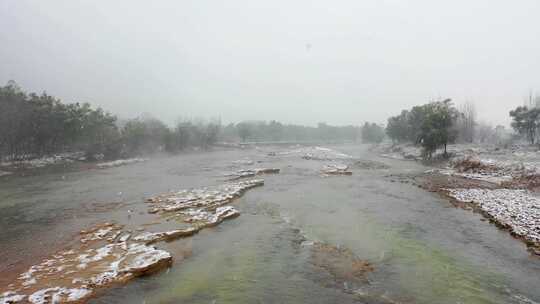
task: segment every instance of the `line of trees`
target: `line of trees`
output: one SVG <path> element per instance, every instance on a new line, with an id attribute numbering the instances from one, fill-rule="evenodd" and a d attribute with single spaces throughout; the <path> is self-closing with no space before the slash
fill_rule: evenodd
<path id="1" fill-rule="evenodd" d="M 104 151 L 108 143 L 117 139 L 118 131 L 115 117 L 99 108 L 94 109 L 87 103 L 63 104 L 57 99 L 45 93 L 38 95 L 34 93 L 27 94 L 13 81 L 9 81 L 6 86 L 0 88 L 0 159 L 14 160 L 31 158 L 56 152 L 69 150 L 74 147 L 88 151 Z"/>
<path id="2" fill-rule="evenodd" d="M 249 141 L 268 142 L 291 141 L 357 142 L 363 129 L 357 126 L 332 126 L 321 122 L 315 127 L 280 123 L 276 121 L 246 121 L 235 124 L 231 123 L 223 127 L 219 119 L 213 119 L 208 121 L 188 119 L 180 120 L 172 127 L 148 115 L 143 115 L 137 118 L 123 121 L 99 108 L 95 108 L 87 103 L 63 103 L 58 99 L 45 93 L 40 95 L 33 93 L 26 93 L 13 81 L 9 81 L 4 87 L 0 87 L 0 161 L 29 159 L 66 152 L 84 151 L 88 159 L 104 158 L 111 159 L 161 151 L 176 152 L 191 148 L 205 149 L 215 144 L 218 140 L 227 141 Z M 382 140 L 379 130 L 372 130 L 380 127 L 373 124 L 367 124 L 363 133 L 364 140 L 377 142 Z"/>
<path id="3" fill-rule="evenodd" d="M 360 137 L 361 128 L 357 126 L 332 126 L 325 123 L 320 123 L 315 127 L 290 124 L 283 124 L 273 120 L 269 122 L 263 121 L 246 121 L 235 124 L 232 123 L 224 127 L 222 134 L 224 140 L 239 140 L 243 142 L 251 141 L 260 142 L 275 142 L 286 141 L 305 142 L 312 141 L 335 142 L 344 142 L 342 141 L 356 142 Z"/>
<path id="4" fill-rule="evenodd" d="M 118 123 L 117 117 L 98 108 L 93 108 L 89 103 L 63 103 L 58 99 L 45 93 L 39 95 L 34 93 L 26 94 L 14 81 L 10 81 L 0 89 L 0 160 L 24 160 L 58 153 L 74 151 L 85 151 L 87 159 L 125 157 L 137 154 L 166 150 L 170 152 L 180 151 L 188 147 L 198 147 L 205 148 L 216 142 L 221 125 L 218 120 L 209 122 L 185 120 L 178 123 L 174 128 L 170 128 L 158 119 L 146 116 Z"/>

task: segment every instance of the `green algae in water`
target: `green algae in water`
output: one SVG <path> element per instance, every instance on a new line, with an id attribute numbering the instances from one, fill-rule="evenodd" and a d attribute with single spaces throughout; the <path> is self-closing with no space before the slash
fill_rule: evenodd
<path id="1" fill-rule="evenodd" d="M 314 239 L 335 244 L 341 244 L 350 248 L 362 258 L 372 262 L 376 272 L 372 275 L 372 280 L 382 280 L 386 290 L 373 290 L 370 286 L 365 287 L 368 293 L 389 294 L 391 298 L 413 298 L 415 303 L 508 303 L 500 298 L 509 297 L 500 287 L 505 285 L 503 277 L 486 269 L 471 264 L 459 256 L 452 256 L 442 250 L 422 241 L 404 236 L 398 231 L 388 229 L 362 213 L 342 215 L 346 217 L 356 217 L 356 225 L 351 225 L 346 229 L 327 229 L 327 225 L 314 224 L 306 225 L 305 230 L 307 236 Z M 338 226 L 351 222 L 348 218 L 341 223 L 333 223 Z"/>
<path id="2" fill-rule="evenodd" d="M 503 285 L 504 280 L 502 276 L 483 268 L 471 264 L 459 256 L 452 256 L 441 249 L 425 243 L 420 240 L 403 237 L 396 231 L 372 229 L 377 226 L 371 226 L 372 235 L 376 238 L 385 242 L 386 251 L 385 256 L 381 257 L 381 262 L 389 266 L 388 268 L 395 269 L 399 277 L 398 285 L 399 293 L 407 294 L 413 297 L 417 303 L 470 303 L 474 304 L 491 303 L 508 303 L 500 298 L 508 296 L 497 289 Z"/>
<path id="3" fill-rule="evenodd" d="M 402 290 L 414 293 L 416 301 L 422 303 L 432 303 L 436 301 L 440 303 L 506 303 L 506 301 L 500 302 L 501 294 L 489 289 L 485 282 L 500 285 L 502 279 L 494 273 L 475 267 L 448 255 L 439 249 L 431 248 L 417 241 L 400 237 L 396 235 L 387 235 L 387 239 L 392 244 L 389 254 L 391 255 L 389 262 L 399 269 L 399 283 Z"/>
<path id="4" fill-rule="evenodd" d="M 315 288 L 321 289 L 317 284 L 305 279 L 302 273 L 307 265 L 302 257 L 293 249 L 293 241 L 298 232 L 287 225 L 276 224 L 274 219 L 266 216 L 245 216 L 222 231 L 210 232 L 195 241 L 200 242 L 196 251 L 201 251 L 172 268 L 170 273 L 160 278 L 159 288 L 147 298 L 147 303 L 229 303 L 253 303 L 273 301 L 288 303 L 300 303 L 321 301 L 313 293 Z M 318 292 L 329 301 L 343 296 L 334 294 L 332 289 Z M 250 229 L 246 230 L 245 223 L 237 223 L 244 220 L 249 221 Z M 250 222 L 255 218 L 255 222 Z"/>
<path id="5" fill-rule="evenodd" d="M 251 252 L 243 248 L 234 254 L 221 250 L 214 250 L 195 258 L 200 261 L 194 261 L 180 265 L 175 273 L 172 273 L 174 281 L 168 279 L 166 288 L 160 288 L 160 294 L 152 298 L 148 303 L 175 303 L 181 301 L 202 301 L 209 303 L 216 299 L 221 303 L 238 303 L 241 299 L 241 295 L 247 291 L 254 280 L 254 275 L 257 263 L 257 256 L 255 252 Z"/>

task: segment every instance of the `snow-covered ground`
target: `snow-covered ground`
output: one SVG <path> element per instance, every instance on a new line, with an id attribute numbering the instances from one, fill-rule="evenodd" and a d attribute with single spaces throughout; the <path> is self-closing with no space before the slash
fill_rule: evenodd
<path id="1" fill-rule="evenodd" d="M 0 167 L 18 167 L 35 168 L 39 168 L 51 165 L 69 163 L 73 162 L 77 160 L 85 160 L 84 156 L 84 152 L 71 152 L 67 153 L 62 153 L 44 157 L 27 160 L 15 161 L 8 161 L 0 163 Z"/>
<path id="2" fill-rule="evenodd" d="M 513 233 L 530 241 L 536 243 L 540 243 L 540 199 L 532 193 L 526 190 L 500 189 L 491 190 L 485 189 L 447 189 L 448 195 L 461 202 L 473 203 L 489 215 L 499 223 L 510 229 Z"/>
<path id="3" fill-rule="evenodd" d="M 8 175 L 13 173 L 12 171 L 18 168 L 32 169 L 37 168 L 42 168 L 47 166 L 64 164 L 73 163 L 77 161 L 86 161 L 85 154 L 84 152 L 72 152 L 70 153 L 64 153 L 35 159 L 16 161 L 8 161 L 0 163 L 0 176 Z M 128 159 L 121 159 L 112 161 L 97 163 L 96 167 L 101 169 L 115 167 L 146 161 L 149 159 L 143 158 L 132 158 Z"/>
<path id="4" fill-rule="evenodd" d="M 524 180 L 537 177 L 538 175 L 540 183 L 540 150 L 535 146 L 513 146 L 506 148 L 502 148 L 491 145 L 467 144 L 455 144 L 447 146 L 447 150 L 451 157 L 447 167 L 439 170 L 440 173 L 445 174 L 459 176 L 466 178 L 485 181 L 497 184 L 508 183 L 514 183 L 517 188 Z M 375 147 L 373 150 L 378 152 L 384 157 L 406 160 L 421 160 L 421 147 L 410 145 L 395 145 L 383 144 Z M 443 153 L 440 149 L 436 153 Z M 528 185 L 522 185 L 525 189 Z M 516 181 L 521 179 L 521 183 Z"/>

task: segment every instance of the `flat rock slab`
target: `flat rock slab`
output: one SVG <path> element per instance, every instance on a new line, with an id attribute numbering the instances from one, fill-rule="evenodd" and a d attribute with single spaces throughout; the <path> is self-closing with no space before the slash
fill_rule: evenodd
<path id="1" fill-rule="evenodd" d="M 264 185 L 264 180 L 260 179 L 256 179 L 230 183 L 212 188 L 208 188 L 184 190 L 167 194 L 154 197 L 147 200 L 150 205 L 148 213 L 168 213 L 192 208 L 203 209 L 213 209 L 226 204 L 239 197 L 247 190 L 256 187 Z"/>
<path id="2" fill-rule="evenodd" d="M 233 206 L 223 206 L 243 194 L 247 189 L 264 185 L 264 180 L 250 180 L 218 186 L 212 189 L 192 189 L 159 196 L 148 200 L 154 209 L 162 213 L 180 217 L 185 222 L 190 223 L 190 227 L 159 232 L 142 232 L 134 233 L 115 223 L 104 223 L 80 232 L 80 245 L 70 250 L 61 251 L 33 266 L 23 273 L 5 289 L 0 291 L 0 304 L 17 303 L 37 303 L 41 304 L 56 303 L 84 302 L 98 291 L 117 283 L 124 283 L 136 277 L 156 272 L 171 265 L 173 256 L 168 252 L 150 245 L 162 241 L 172 241 L 179 238 L 190 237 L 202 229 L 218 225 L 225 220 L 241 215 Z"/>
<path id="3" fill-rule="evenodd" d="M 339 175 L 352 175 L 352 172 L 348 170 L 348 166 L 344 164 L 328 164 L 323 167 L 321 171 L 321 176 L 325 177 Z"/>
<path id="4" fill-rule="evenodd" d="M 99 163 L 95 166 L 101 169 L 116 167 L 126 165 L 147 161 L 149 159 L 139 158 L 133 158 L 129 159 L 123 159 L 107 162 Z"/>
<path id="5" fill-rule="evenodd" d="M 91 248 L 63 251 L 59 252 L 38 264 L 32 266 L 25 272 L 19 275 L 18 279 L 10 285 L 8 290 L 0 294 L 0 303 L 57 303 L 80 302 L 89 298 L 98 290 L 109 286 L 115 283 L 125 282 L 139 276 L 157 271 L 170 265 L 172 261 L 171 255 L 167 252 L 139 242 L 119 242 Z"/>
<path id="6" fill-rule="evenodd" d="M 258 175 L 269 174 L 276 174 L 280 173 L 280 169 L 278 168 L 255 168 L 251 169 L 244 169 L 225 175 L 231 179 L 229 180 L 236 180 L 244 178 L 254 177 Z"/>

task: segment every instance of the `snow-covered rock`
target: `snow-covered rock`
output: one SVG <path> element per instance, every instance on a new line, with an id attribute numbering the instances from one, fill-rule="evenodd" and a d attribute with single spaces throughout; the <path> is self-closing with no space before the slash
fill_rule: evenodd
<path id="1" fill-rule="evenodd" d="M 114 167 L 132 164 L 135 163 L 144 162 L 148 160 L 149 159 L 141 158 L 132 158 L 130 159 L 121 159 L 113 161 L 98 163 L 96 166 L 101 169 Z"/>
<path id="2" fill-rule="evenodd" d="M 0 304 L 17 303 L 64 303 L 84 301 L 99 290 L 117 283 L 125 282 L 139 276 L 157 271 L 172 264 L 172 257 L 170 253 L 149 245 L 163 241 L 171 241 L 178 238 L 191 236 L 202 229 L 217 225 L 227 219 L 239 216 L 239 212 L 231 206 L 223 206 L 243 194 L 248 189 L 263 185 L 265 181 L 258 179 L 230 183 L 209 189 L 209 188 L 186 190 L 159 196 L 148 200 L 152 205 L 151 209 L 161 212 L 190 224 L 187 228 L 158 232 L 141 232 L 136 234 L 129 230 L 125 230 L 123 225 L 112 223 L 101 224 L 80 233 L 80 245 L 70 250 L 60 251 L 38 263 L 19 275 L 15 282 L 9 285 L 7 290 L 0 290 Z"/>
<path id="3" fill-rule="evenodd" d="M 327 177 L 325 176 L 338 175 L 352 175 L 352 172 L 348 170 L 348 166 L 344 164 L 326 164 L 321 171 L 322 176 Z"/>
<path id="4" fill-rule="evenodd" d="M 147 202 L 151 204 L 149 211 L 150 213 L 165 212 L 173 212 L 190 208 L 205 208 L 210 209 L 219 207 L 228 203 L 240 196 L 247 190 L 254 187 L 261 186 L 264 184 L 264 180 L 260 179 L 254 179 L 239 182 L 226 184 L 213 188 L 208 188 L 185 190 L 158 196 L 148 199 Z"/>
<path id="5" fill-rule="evenodd" d="M 230 177 L 232 181 L 233 180 L 244 178 L 253 177 L 257 175 L 268 174 L 278 174 L 281 170 L 277 168 L 254 168 L 252 169 L 245 169 L 239 170 L 235 172 L 224 175 L 228 177 Z"/>
<path id="6" fill-rule="evenodd" d="M 209 227 L 217 225 L 226 219 L 232 218 L 241 215 L 234 207 L 230 206 L 223 206 L 217 208 L 214 212 L 197 209 L 191 209 L 180 212 L 187 217 L 183 220 L 190 223 L 194 223 L 197 227 L 201 228 Z"/>
<path id="7" fill-rule="evenodd" d="M 81 243 L 87 243 L 91 241 L 104 240 L 102 239 L 109 238 L 109 241 L 111 241 L 117 237 L 120 232 L 119 230 L 122 229 L 122 226 L 114 223 L 103 223 L 92 228 L 88 230 L 84 230 L 80 232 L 81 236 Z"/>
<path id="8" fill-rule="evenodd" d="M 66 303 L 83 301 L 100 289 L 115 283 L 124 282 L 135 277 L 167 267 L 172 261 L 171 255 L 167 252 L 148 245 L 144 243 L 134 242 L 122 242 L 104 245 L 100 247 L 60 252 L 38 264 L 32 266 L 25 272 L 19 275 L 18 279 L 10 285 L 10 289 L 0 294 L 0 303 Z"/>
<path id="9" fill-rule="evenodd" d="M 67 163 L 70 163 L 80 159 L 84 158 L 84 152 L 67 152 L 44 157 L 26 160 L 14 161 L 4 162 L 0 163 L 0 167 L 16 167 L 35 168 L 39 168 L 51 165 Z"/>
<path id="10" fill-rule="evenodd" d="M 178 238 L 191 236 L 199 231 L 200 229 L 196 227 L 190 227 L 183 229 L 179 229 L 163 232 L 144 232 L 132 238 L 132 240 L 138 242 L 142 242 L 146 244 L 149 244 L 161 241 L 170 241 Z"/>

